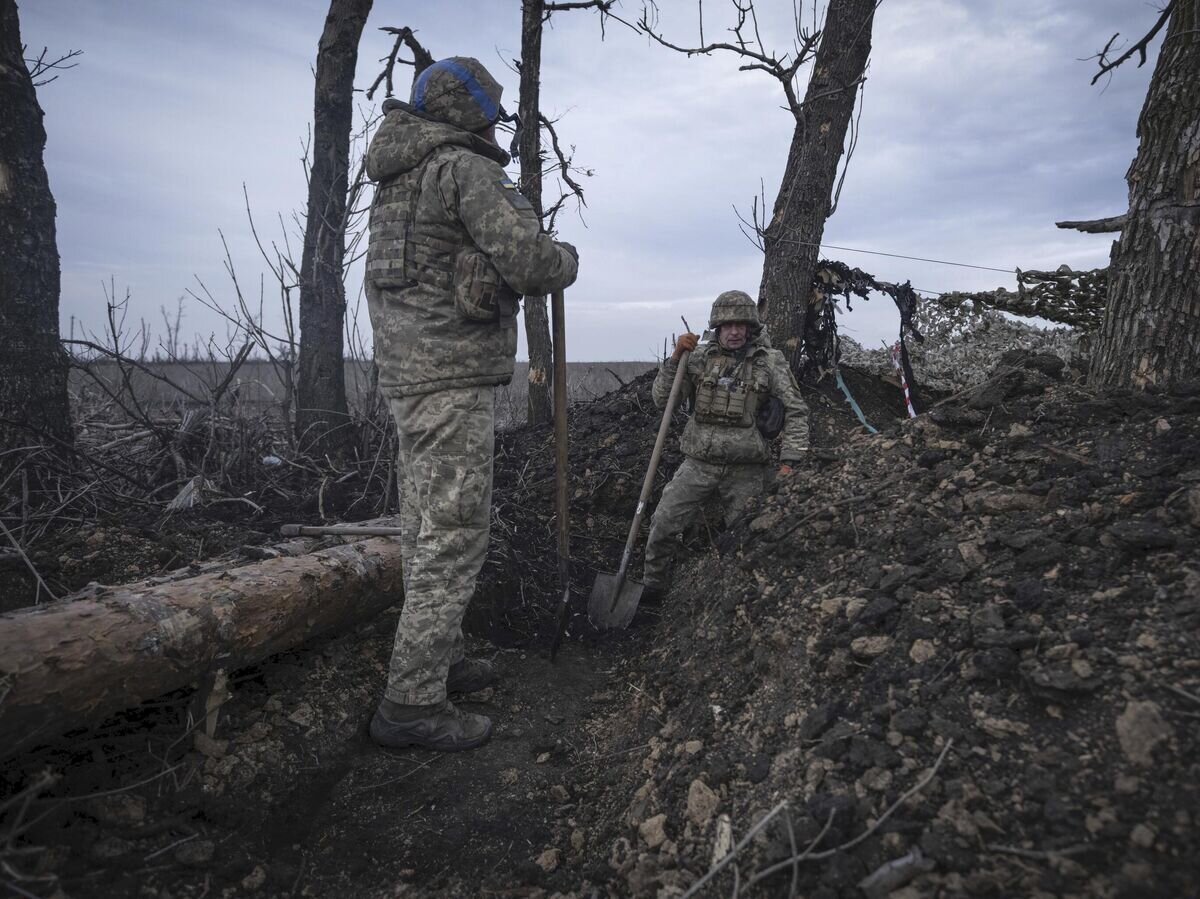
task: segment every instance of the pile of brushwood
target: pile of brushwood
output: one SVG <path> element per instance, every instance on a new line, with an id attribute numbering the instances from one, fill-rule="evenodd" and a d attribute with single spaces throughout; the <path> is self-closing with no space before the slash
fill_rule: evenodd
<path id="1" fill-rule="evenodd" d="M 638 686 L 628 706 L 590 724 L 611 756 L 587 769 L 578 791 L 591 796 L 577 859 L 588 880 L 621 895 L 677 896 L 704 882 L 700 895 L 882 896 L 1192 896 L 1200 879 L 1196 817 L 1200 802 L 1200 393 L 1097 393 L 1064 381 L 1060 358 L 1017 351 L 1006 356 L 987 380 L 882 435 L 847 435 L 836 462 L 795 474 L 716 541 L 718 546 L 680 566 L 652 649 L 624 661 L 623 678 Z"/>

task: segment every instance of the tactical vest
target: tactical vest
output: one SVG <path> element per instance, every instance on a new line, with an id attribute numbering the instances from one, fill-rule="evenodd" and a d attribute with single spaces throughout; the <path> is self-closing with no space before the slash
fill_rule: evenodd
<path id="1" fill-rule="evenodd" d="M 422 284 L 450 294 L 460 315 L 468 321 L 494 322 L 517 315 L 520 298 L 504 281 L 487 256 L 478 250 L 461 227 L 418 218 L 424 176 L 439 153 L 435 149 L 414 169 L 378 186 L 371 209 L 366 275 L 376 287 L 400 289 Z"/>
<path id="2" fill-rule="evenodd" d="M 769 376 L 764 366 L 755 366 L 752 355 L 726 373 L 729 357 L 715 351 L 706 359 L 700 380 L 697 384 L 695 398 L 695 419 L 701 423 L 743 428 L 755 426 L 759 404 L 769 393 Z"/>

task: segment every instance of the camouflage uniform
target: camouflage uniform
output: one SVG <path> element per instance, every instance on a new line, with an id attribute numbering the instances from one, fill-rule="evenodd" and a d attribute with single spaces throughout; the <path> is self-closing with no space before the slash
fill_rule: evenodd
<path id="1" fill-rule="evenodd" d="M 786 415 L 780 457 L 781 464 L 801 461 L 808 451 L 808 411 L 783 353 L 772 348 L 765 332 L 758 323 L 756 307 L 750 297 L 741 291 L 727 291 L 715 301 L 709 327 L 742 320 L 751 325 L 747 345 L 736 352 L 721 347 L 715 338 L 689 355 L 681 390 L 680 403 L 692 398 L 694 410 L 679 443 L 685 459 L 662 494 L 653 517 L 645 551 L 644 582 L 649 590 L 665 590 L 674 543 L 710 496 L 718 495 L 727 516 L 734 514 L 749 498 L 762 494 L 769 474 L 769 444 L 755 424 L 759 405 L 772 395 L 782 401 Z M 679 362 L 669 357 L 660 368 L 651 392 L 658 409 L 666 406 Z"/>
<path id="2" fill-rule="evenodd" d="M 367 173 L 378 184 L 371 212 L 366 287 L 381 388 L 387 398 L 399 432 L 405 599 L 390 667 L 386 699 L 404 706 L 431 705 L 445 701 L 447 671 L 463 657 L 461 623 L 488 547 L 494 437 L 494 386 L 511 381 L 516 347 L 516 316 L 520 294 L 543 295 L 573 283 L 578 266 L 573 250 L 542 233 L 538 216 L 501 169 L 510 157 L 480 134 L 498 118 L 501 88 L 475 59 L 454 58 L 431 65 L 415 82 L 412 103 L 385 102 L 385 117 L 368 150 Z"/>

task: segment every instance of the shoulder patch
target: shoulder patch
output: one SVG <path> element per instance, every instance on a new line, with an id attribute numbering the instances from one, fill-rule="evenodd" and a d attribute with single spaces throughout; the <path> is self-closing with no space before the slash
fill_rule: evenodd
<path id="1" fill-rule="evenodd" d="M 523 211 L 532 209 L 532 206 L 528 199 L 521 194 L 517 186 L 507 175 L 503 175 L 498 181 L 504 195 L 515 209 Z"/>

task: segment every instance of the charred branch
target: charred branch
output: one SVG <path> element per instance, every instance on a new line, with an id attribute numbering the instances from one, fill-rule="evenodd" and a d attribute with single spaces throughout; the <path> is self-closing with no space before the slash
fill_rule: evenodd
<path id="1" fill-rule="evenodd" d="M 1113 50 L 1113 45 L 1119 36 L 1119 32 L 1114 34 L 1099 53 L 1094 58 L 1098 59 L 1099 70 L 1091 80 L 1091 84 L 1095 84 L 1102 76 L 1118 67 L 1137 53 L 1139 57 L 1138 68 L 1144 65 L 1147 60 L 1147 53 L 1148 45 L 1167 22 L 1179 0 L 1170 0 L 1151 29 L 1136 43 L 1115 59 L 1110 60 L 1109 55 Z"/>
<path id="2" fill-rule="evenodd" d="M 396 39 L 388 57 L 380 60 L 386 64 L 366 93 L 367 100 L 372 100 L 381 82 L 385 84 L 385 97 L 390 98 L 394 92 L 394 68 L 397 63 L 414 67 L 414 78 L 435 61 L 432 55 L 421 44 L 410 27 L 405 26 L 401 28 L 384 27 L 379 30 L 395 35 Z M 411 61 L 399 57 L 400 49 L 406 45 L 414 57 Z"/>
<path id="3" fill-rule="evenodd" d="M 1096 220 L 1066 221 L 1056 222 L 1056 227 L 1063 229 L 1070 229 L 1088 233 L 1109 233 L 1122 231 L 1126 223 L 1127 213 Z"/>

